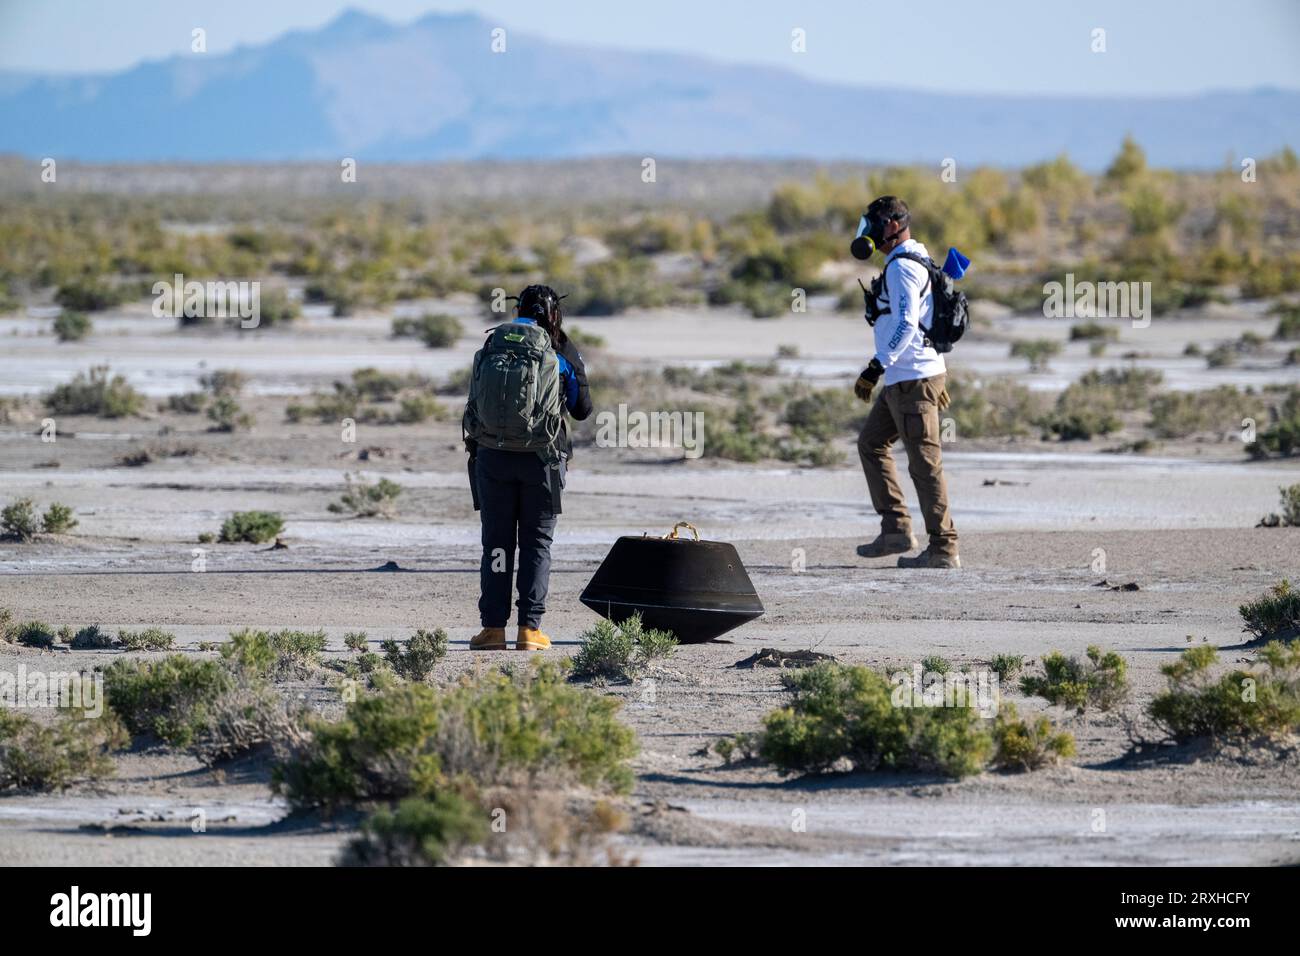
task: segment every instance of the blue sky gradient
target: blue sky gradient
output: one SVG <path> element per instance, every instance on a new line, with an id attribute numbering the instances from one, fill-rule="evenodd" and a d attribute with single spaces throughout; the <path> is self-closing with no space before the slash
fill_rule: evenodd
<path id="1" fill-rule="evenodd" d="M 110 71 L 188 51 L 192 28 L 204 27 L 212 54 L 267 41 L 287 30 L 317 28 L 352 7 L 401 23 L 434 11 L 473 11 L 494 24 L 581 45 L 694 53 L 726 61 L 780 67 L 832 82 L 945 91 L 1114 95 L 1158 95 L 1267 86 L 1300 89 L 1300 2 L 1293 0 L 1096 0 L 1070 3 L 1051 0 L 927 0 L 923 3 L 870 3 L 859 0 L 820 0 L 816 3 L 763 0 L 653 0 L 649 3 L 600 0 L 283 0 L 0 0 L 0 70 L 49 73 Z M 808 51 L 798 55 L 789 49 L 792 29 L 806 30 Z M 1107 53 L 1095 55 L 1090 48 L 1092 29 L 1106 29 Z"/>

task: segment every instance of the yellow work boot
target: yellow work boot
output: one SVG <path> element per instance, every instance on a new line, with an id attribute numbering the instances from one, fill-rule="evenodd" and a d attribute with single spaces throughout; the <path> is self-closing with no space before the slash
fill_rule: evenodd
<path id="1" fill-rule="evenodd" d="M 478 634 L 470 639 L 470 650 L 507 650 L 505 627 L 484 627 Z"/>
<path id="2" fill-rule="evenodd" d="M 516 649 L 523 651 L 532 651 L 549 649 L 551 645 L 550 639 L 537 628 L 519 627 L 517 638 Z"/>

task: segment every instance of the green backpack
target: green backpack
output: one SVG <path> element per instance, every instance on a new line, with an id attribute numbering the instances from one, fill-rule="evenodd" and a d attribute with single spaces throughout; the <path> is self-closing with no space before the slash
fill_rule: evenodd
<path id="1" fill-rule="evenodd" d="M 516 452 L 536 452 L 546 461 L 554 460 L 558 453 L 563 420 L 558 356 L 545 329 L 529 323 L 506 323 L 495 328 L 474 358 L 462 426 L 466 435 L 481 446 Z"/>

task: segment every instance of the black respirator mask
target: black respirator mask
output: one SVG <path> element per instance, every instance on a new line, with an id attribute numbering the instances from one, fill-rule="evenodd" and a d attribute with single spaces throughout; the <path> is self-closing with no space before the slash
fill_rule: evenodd
<path id="1" fill-rule="evenodd" d="M 860 260 L 868 260 L 880 244 L 885 241 L 885 232 L 890 221 L 901 221 L 904 229 L 910 217 L 905 216 L 895 219 L 868 211 L 861 216 L 858 228 L 850 246 L 851 255 Z"/>

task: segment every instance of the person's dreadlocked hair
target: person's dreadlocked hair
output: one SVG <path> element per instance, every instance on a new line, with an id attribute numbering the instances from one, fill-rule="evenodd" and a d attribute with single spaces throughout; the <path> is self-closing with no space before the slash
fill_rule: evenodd
<path id="1" fill-rule="evenodd" d="M 565 297 L 559 295 L 547 285 L 529 285 L 518 295 L 516 308 L 519 316 L 532 319 L 545 329 L 551 338 L 553 346 L 558 350 L 566 344 L 567 337 L 562 328 L 563 318 L 559 300 Z"/>

